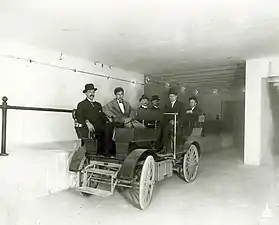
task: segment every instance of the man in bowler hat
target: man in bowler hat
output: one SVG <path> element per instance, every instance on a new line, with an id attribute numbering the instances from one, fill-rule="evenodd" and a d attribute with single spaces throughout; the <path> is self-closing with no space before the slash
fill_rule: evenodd
<path id="1" fill-rule="evenodd" d="M 84 100 L 78 103 L 77 108 L 77 121 L 87 127 L 90 132 L 95 132 L 95 136 L 100 142 L 98 152 L 98 154 L 101 154 L 105 156 L 112 156 L 114 149 L 114 144 L 112 140 L 113 134 L 113 127 L 109 118 L 103 113 L 102 106 L 98 101 L 94 101 L 95 93 L 97 88 L 91 83 L 85 85 L 83 92 L 86 96 Z"/>
<path id="2" fill-rule="evenodd" d="M 179 131 L 179 126 L 180 128 L 183 124 L 184 120 L 184 116 L 186 108 L 182 102 L 178 101 L 178 93 L 176 89 L 172 88 L 169 91 L 169 103 L 165 105 L 164 109 L 164 113 L 178 113 L 177 120 L 177 131 Z M 174 120 L 174 116 L 172 115 L 165 115 L 164 118 L 163 123 L 161 127 L 161 135 L 158 140 L 156 144 L 162 144 L 158 147 L 158 151 L 166 153 L 167 150 L 170 150 L 171 136 L 171 131 L 173 131 Z"/>
<path id="3" fill-rule="evenodd" d="M 146 116 L 144 115 L 149 111 L 148 108 L 149 99 L 146 95 L 142 95 L 139 100 L 139 101 L 141 104 L 141 106 L 137 109 L 136 116 L 142 117 L 140 116 L 142 115 Z"/>
<path id="4" fill-rule="evenodd" d="M 136 116 L 135 119 L 139 122 L 143 124 L 144 124 L 145 127 L 150 127 L 152 121 L 150 121 L 150 115 L 151 111 L 148 106 L 149 100 L 149 98 L 145 95 L 143 94 L 140 98 L 139 100 L 141 104 L 139 108 L 138 108 L 136 112 Z"/>
<path id="5" fill-rule="evenodd" d="M 153 95 L 151 98 L 152 105 L 151 109 L 154 110 L 160 110 L 159 106 L 160 102 L 160 97 L 157 95 Z"/>

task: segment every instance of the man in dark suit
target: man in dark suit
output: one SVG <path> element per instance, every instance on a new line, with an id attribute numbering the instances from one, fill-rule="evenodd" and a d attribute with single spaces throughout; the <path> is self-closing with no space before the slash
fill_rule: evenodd
<path id="1" fill-rule="evenodd" d="M 152 105 L 151 109 L 155 111 L 156 111 L 160 110 L 159 106 L 160 102 L 160 97 L 157 95 L 153 95 L 151 98 Z"/>
<path id="2" fill-rule="evenodd" d="M 184 123 L 185 127 L 188 128 L 188 132 L 190 135 L 192 131 L 196 122 L 198 122 L 199 118 L 199 116 L 201 116 L 203 112 L 198 105 L 198 102 L 196 97 L 190 97 L 189 100 L 189 106 L 191 106 L 187 109 L 185 118 Z"/>
<path id="3" fill-rule="evenodd" d="M 148 124 L 147 117 L 149 113 L 150 115 L 150 111 L 148 107 L 149 99 L 146 95 L 143 94 L 140 98 L 139 100 L 141 104 L 139 108 L 137 109 L 135 119 L 146 126 L 147 128 Z"/>
<path id="4" fill-rule="evenodd" d="M 178 92 L 174 89 L 172 87 L 169 92 L 169 98 L 170 102 L 164 106 L 164 113 L 178 113 L 177 120 L 176 125 L 177 123 L 177 131 L 182 126 L 184 119 L 185 111 L 185 107 L 183 103 L 177 100 L 178 96 Z M 158 142 L 161 142 L 162 145 L 158 148 L 163 152 L 165 152 L 165 151 L 170 149 L 170 145 L 171 131 L 173 129 L 174 121 L 174 116 L 172 115 L 165 115 L 164 118 L 161 129 L 162 129 L 161 135 Z"/>
<path id="5" fill-rule="evenodd" d="M 151 100 L 152 106 L 149 108 L 150 110 L 149 116 L 151 119 L 149 127 L 153 128 L 157 128 L 160 127 L 164 117 L 163 112 L 163 111 L 159 106 L 160 102 L 160 98 L 159 95 L 153 95 L 151 98 Z"/>
<path id="6" fill-rule="evenodd" d="M 150 128 L 155 128 L 155 119 L 156 119 L 152 113 L 153 111 L 148 107 L 149 99 L 146 95 L 142 95 L 139 100 L 141 104 L 141 105 L 137 110 L 135 120 L 136 120 L 145 126 L 145 127 Z"/>
<path id="7" fill-rule="evenodd" d="M 111 120 L 104 114 L 102 110 L 102 106 L 99 102 L 93 101 L 95 96 L 95 91 L 97 90 L 92 83 L 85 85 L 85 89 L 83 91 L 87 98 L 77 104 L 77 121 L 83 125 L 87 127 L 90 132 L 94 132 L 96 137 L 100 142 L 98 153 L 107 156 L 111 156 L 113 153 L 114 147 L 112 139 L 113 135 L 113 127 L 111 123 L 110 124 Z"/>

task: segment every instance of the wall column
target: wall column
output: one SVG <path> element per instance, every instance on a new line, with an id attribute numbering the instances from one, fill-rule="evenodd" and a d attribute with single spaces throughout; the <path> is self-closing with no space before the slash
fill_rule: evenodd
<path id="1" fill-rule="evenodd" d="M 261 120 L 266 118 L 265 114 L 267 113 L 262 109 L 262 103 L 269 99 L 268 95 L 268 91 L 264 90 L 265 85 L 262 85 L 262 78 L 268 77 L 269 71 L 269 59 L 252 59 L 246 61 L 246 80 L 245 103 L 245 128 L 244 151 L 244 164 L 249 165 L 260 165 L 262 156 L 262 152 L 261 151 L 263 142 L 262 135 L 268 135 L 268 133 L 264 134 L 262 130 L 262 124 Z"/>

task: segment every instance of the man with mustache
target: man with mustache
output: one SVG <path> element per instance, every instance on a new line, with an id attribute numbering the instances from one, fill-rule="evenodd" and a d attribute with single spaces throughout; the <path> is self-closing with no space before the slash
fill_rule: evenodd
<path id="1" fill-rule="evenodd" d="M 98 154 L 101 154 L 105 156 L 110 156 L 114 155 L 114 144 L 112 140 L 113 136 L 113 127 L 109 118 L 103 113 L 102 106 L 99 102 L 95 101 L 94 100 L 96 89 L 92 83 L 85 85 L 83 92 L 86 96 L 86 99 L 78 103 L 77 108 L 76 116 L 79 123 L 88 128 L 89 131 L 95 133 L 95 137 L 100 141 L 100 149 L 98 149 Z"/>
<path id="2" fill-rule="evenodd" d="M 152 121 L 149 120 L 151 115 L 151 111 L 148 107 L 149 99 L 146 95 L 143 94 L 140 98 L 139 100 L 141 105 L 137 110 L 135 119 L 146 127 L 152 127 Z"/>

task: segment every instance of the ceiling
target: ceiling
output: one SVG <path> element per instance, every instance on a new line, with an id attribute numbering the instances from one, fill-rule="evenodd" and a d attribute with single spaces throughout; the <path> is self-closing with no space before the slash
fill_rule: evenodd
<path id="1" fill-rule="evenodd" d="M 235 78 L 237 79 L 244 76 L 243 63 L 245 59 L 274 55 L 279 53 L 279 0 L 210 0 L 206 1 L 190 0 L 68 0 L 0 0 L 0 22 L 1 32 L 0 39 L 5 39 L 17 41 L 59 51 L 63 53 L 103 63 L 146 74 L 152 78 L 160 79 L 167 82 L 178 82 L 184 85 L 193 85 L 197 82 L 203 82 L 205 86 L 223 86 Z M 224 79 L 224 85 L 220 80 Z"/>

